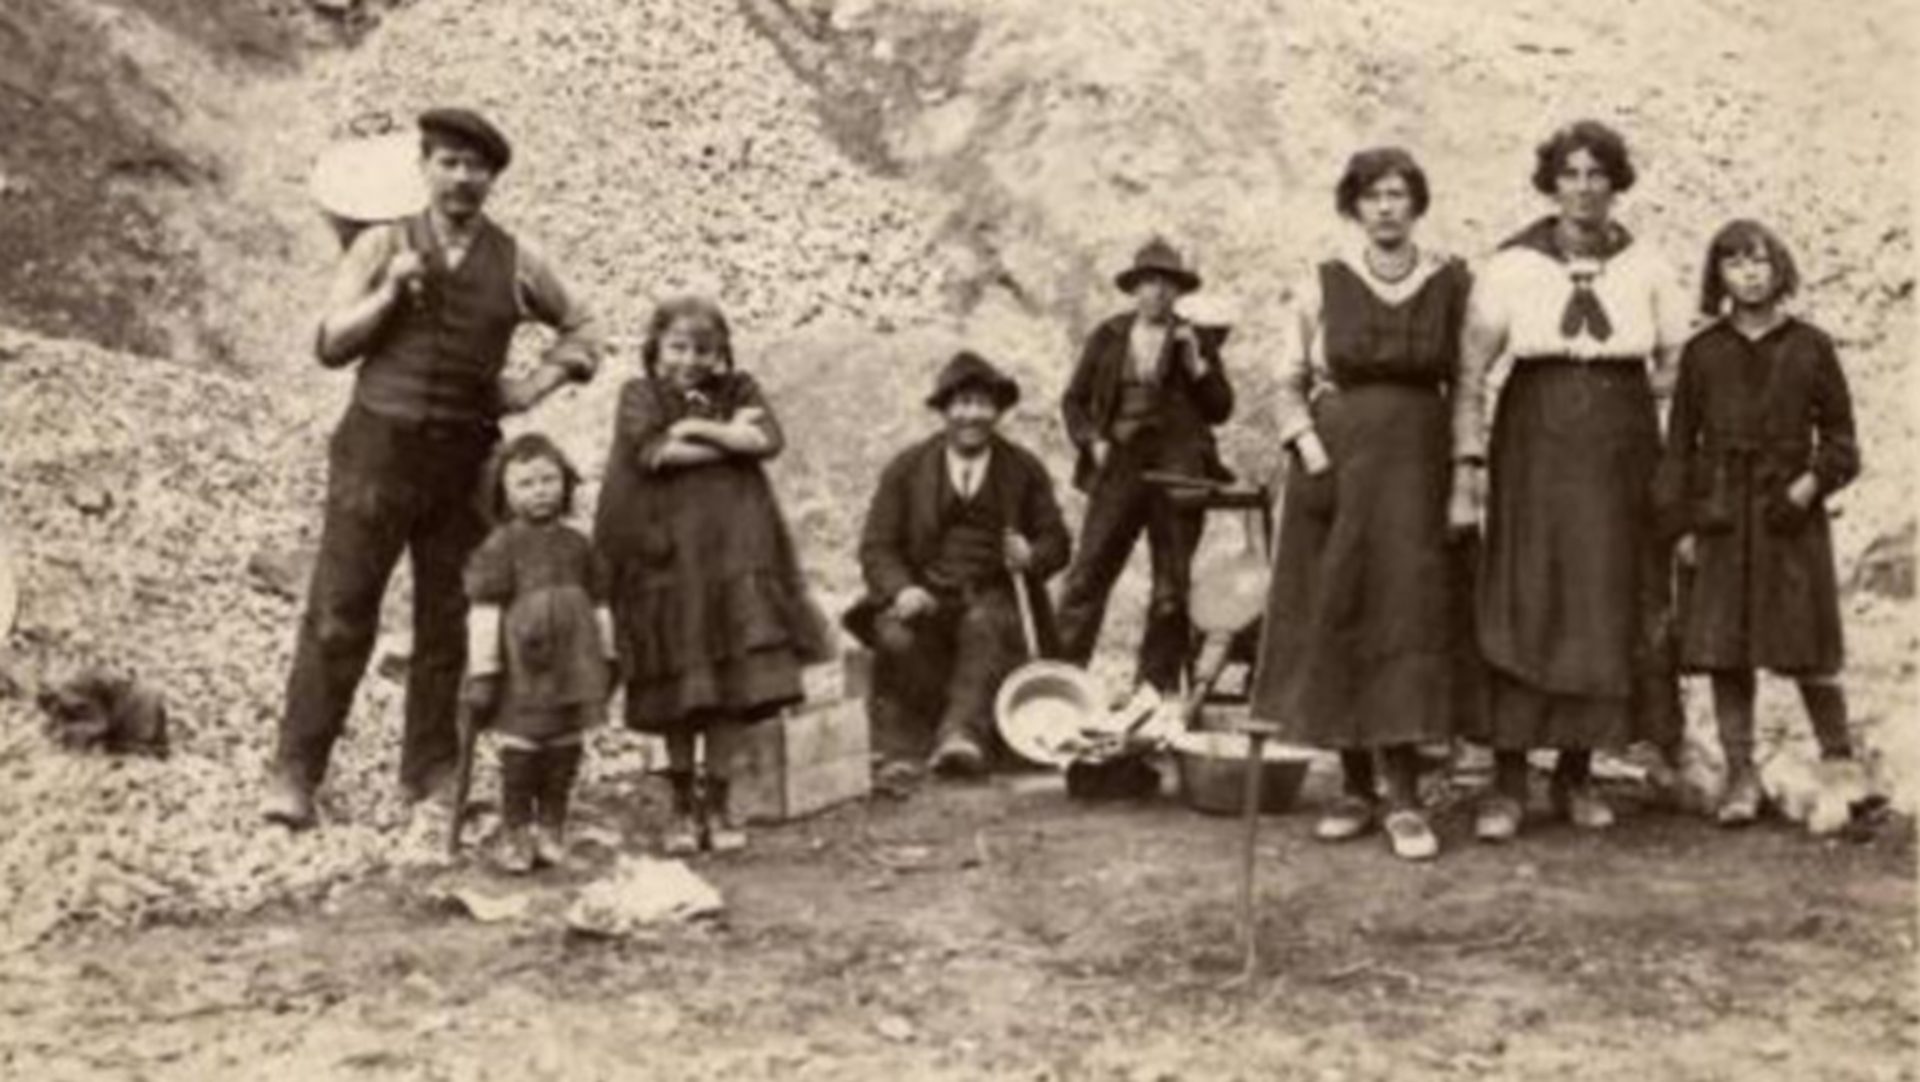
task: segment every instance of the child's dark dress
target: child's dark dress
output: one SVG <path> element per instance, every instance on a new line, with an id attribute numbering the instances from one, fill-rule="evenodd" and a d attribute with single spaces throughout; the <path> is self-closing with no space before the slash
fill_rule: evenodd
<path id="1" fill-rule="evenodd" d="M 724 420 L 744 410 L 760 410 L 758 425 L 780 446 L 781 430 L 753 380 L 744 374 L 728 374 L 695 399 L 662 380 L 639 379 L 622 387 L 613 445 L 598 509 L 595 539 L 611 568 L 616 636 L 627 671 L 627 725 L 657 733 L 697 730 L 717 716 L 739 721 L 765 718 L 802 698 L 801 668 L 828 657 L 827 633 L 818 613 L 808 602 L 794 547 L 760 460 L 733 455 L 708 464 L 656 468 L 652 462 L 674 422 L 694 414 Z"/>
<path id="2" fill-rule="evenodd" d="M 581 731 L 603 720 L 611 673 L 594 611 L 607 602 L 607 578 L 589 540 L 581 533 L 559 522 L 539 524 L 516 520 L 496 528 L 470 560 L 466 573 L 466 589 L 472 604 L 502 607 L 501 629 L 504 683 L 501 704 L 494 721 L 495 731 L 532 740 L 546 740 Z"/>
<path id="3" fill-rule="evenodd" d="M 1836 673 L 1843 664 L 1843 647 L 1837 589 L 1825 498 L 1858 475 L 1859 461 L 1849 390 L 1828 336 L 1805 322 L 1790 318 L 1753 341 L 1722 320 L 1694 337 L 1682 355 L 1659 491 L 1666 524 L 1673 534 L 1692 533 L 1696 539 L 1697 566 L 1681 575 L 1680 661 L 1689 671 L 1766 668 L 1803 675 Z M 1806 511 L 1793 507 L 1786 494 L 1795 479 L 1811 470 L 1821 495 Z"/>

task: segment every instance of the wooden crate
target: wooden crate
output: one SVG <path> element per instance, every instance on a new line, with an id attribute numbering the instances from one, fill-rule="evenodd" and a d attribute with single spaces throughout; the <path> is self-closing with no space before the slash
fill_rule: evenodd
<path id="1" fill-rule="evenodd" d="M 867 714 L 863 699 L 842 697 L 831 701 L 809 704 L 778 718 L 750 727 L 737 767 L 734 795 L 735 810 L 750 822 L 779 822 L 803 817 L 837 804 L 866 797 L 871 791 L 870 744 Z"/>

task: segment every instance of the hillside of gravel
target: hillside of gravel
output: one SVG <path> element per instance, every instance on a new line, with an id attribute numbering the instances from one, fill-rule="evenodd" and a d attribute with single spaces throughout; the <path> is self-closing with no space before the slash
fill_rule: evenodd
<path id="1" fill-rule="evenodd" d="M 735 322 L 741 360 L 766 383 L 791 439 L 774 472 L 809 568 L 830 608 L 856 593 L 851 541 L 880 462 L 931 423 L 920 401 L 943 355 L 964 342 L 1005 363 L 1027 388 L 1010 428 L 1067 472 L 1054 405 L 1080 332 L 1120 302 L 1108 279 L 1148 232 L 1164 232 L 1196 255 L 1209 284 L 1191 310 L 1237 326 L 1228 357 L 1243 394 L 1227 457 L 1257 479 L 1273 469 L 1268 365 L 1290 282 L 1340 235 L 1329 192 L 1347 153 L 1367 143 L 1404 141 L 1425 161 L 1436 193 L 1428 241 L 1475 256 L 1545 209 L 1526 183 L 1534 141 L 1576 114 L 1615 121 L 1631 138 L 1643 173 L 1621 216 L 1692 281 L 1705 235 L 1734 213 L 1773 221 L 1803 257 L 1805 312 L 1835 333 L 1856 392 L 1868 466 L 1836 525 L 1844 573 L 1874 541 L 1910 523 L 1917 496 L 1908 357 L 1914 337 L 1907 39 L 1894 0 L 1855 4 L 1843 21 L 1810 5 L 1610 3 L 1572 10 L 1540 0 L 1478 5 L 1473 19 L 1417 0 L 1203 0 L 1123 5 L 1090 0 L 550 0 L 537 4 L 444 0 L 379 3 L 352 36 L 315 42 L 311 12 L 289 28 L 284 3 L 55 0 L 33 18 L 0 12 L 0 61 L 20 54 L 20 29 L 99 50 L 118 83 L 71 59 L 31 67 L 33 91 L 197 166 L 116 182 L 111 246 L 38 266 L 0 261 L 0 320 L 61 336 L 0 331 L 0 524 L 20 558 L 25 601 L 0 706 L 0 817 L 18 826 L 0 848 L 0 946 L 28 942 L 58 923 L 243 910 L 433 856 L 391 801 L 397 686 L 370 678 L 330 786 L 329 829 L 295 844 L 250 817 L 290 651 L 303 563 L 318 531 L 325 439 L 348 382 L 310 362 L 312 312 L 335 248 L 303 190 L 309 164 L 325 141 L 456 100 L 492 114 L 518 145 L 494 203 L 499 219 L 549 253 L 604 318 L 616 346 L 601 380 L 565 393 L 533 418 L 597 475 L 619 383 L 636 370 L 636 333 L 655 299 L 689 289 L 717 296 Z M 169 696 L 182 730 L 173 759 L 113 761 L 55 753 L 39 735 L 33 688 L 96 658 L 130 666 Z M 1859 714 L 1885 777 L 1912 803 L 1912 601 L 1861 591 L 1847 598 Z M 17 138 L 0 144 L 0 230 L 38 222 L 35 244 L 58 246 L 85 190 L 46 181 Z M 0 84 L 3 129 L 93 152 L 106 144 L 8 93 Z M 1772 744 L 1805 744 L 1792 704 L 1768 692 Z M 120 246 L 149 235 L 151 282 Z M 74 175 L 97 178 L 108 165 L 77 156 Z M 390 630 L 403 626 L 404 593 L 389 600 Z"/>

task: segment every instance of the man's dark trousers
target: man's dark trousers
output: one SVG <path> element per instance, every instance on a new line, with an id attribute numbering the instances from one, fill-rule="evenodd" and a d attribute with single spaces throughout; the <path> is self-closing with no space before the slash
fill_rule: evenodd
<path id="1" fill-rule="evenodd" d="M 457 752 L 456 701 L 466 659 L 466 606 L 462 577 L 467 560 L 486 535 L 478 491 L 487 458 L 500 435 L 490 422 L 415 422 L 385 418 L 355 404 L 346 414 L 330 443 L 328 491 L 320 549 L 297 642 L 275 762 L 295 780 L 316 788 L 325 775 L 333 744 L 341 734 L 377 637 L 381 602 L 402 552 L 410 556 L 413 585 L 413 651 L 408 670 L 400 771 L 403 790 L 420 797 L 452 764 Z"/>
<path id="2" fill-rule="evenodd" d="M 1137 664 L 1137 677 L 1164 693 L 1177 691 L 1190 648 L 1191 630 L 1186 609 L 1192 560 L 1203 528 L 1199 509 L 1177 506 L 1165 490 L 1144 480 L 1143 471 L 1156 468 L 1161 457 L 1150 437 L 1114 447 L 1093 480 L 1076 560 L 1069 571 L 1059 605 L 1058 617 L 1063 658 L 1084 666 L 1091 658 L 1103 623 L 1109 596 L 1143 530 L 1147 535 L 1151 565 L 1151 596 Z"/>
<path id="3" fill-rule="evenodd" d="M 1017 608 L 1009 588 L 999 588 L 968 595 L 941 595 L 939 610 L 908 622 L 886 613 L 875 618 L 875 655 L 870 707 L 876 753 L 887 759 L 922 760 L 943 739 L 956 733 L 970 739 L 985 752 L 997 747 L 993 713 L 994 700 L 1002 680 L 1025 660 Z"/>

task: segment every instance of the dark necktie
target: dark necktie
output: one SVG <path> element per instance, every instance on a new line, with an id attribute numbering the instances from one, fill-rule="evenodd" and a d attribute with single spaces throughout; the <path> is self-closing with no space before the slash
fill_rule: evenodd
<path id="1" fill-rule="evenodd" d="M 1597 341 L 1606 341 L 1612 334 L 1611 322 L 1591 286 L 1598 272 L 1587 270 L 1569 272 L 1574 288 L 1563 314 L 1561 325 L 1563 336 L 1570 339 L 1578 336 L 1584 327 Z"/>

